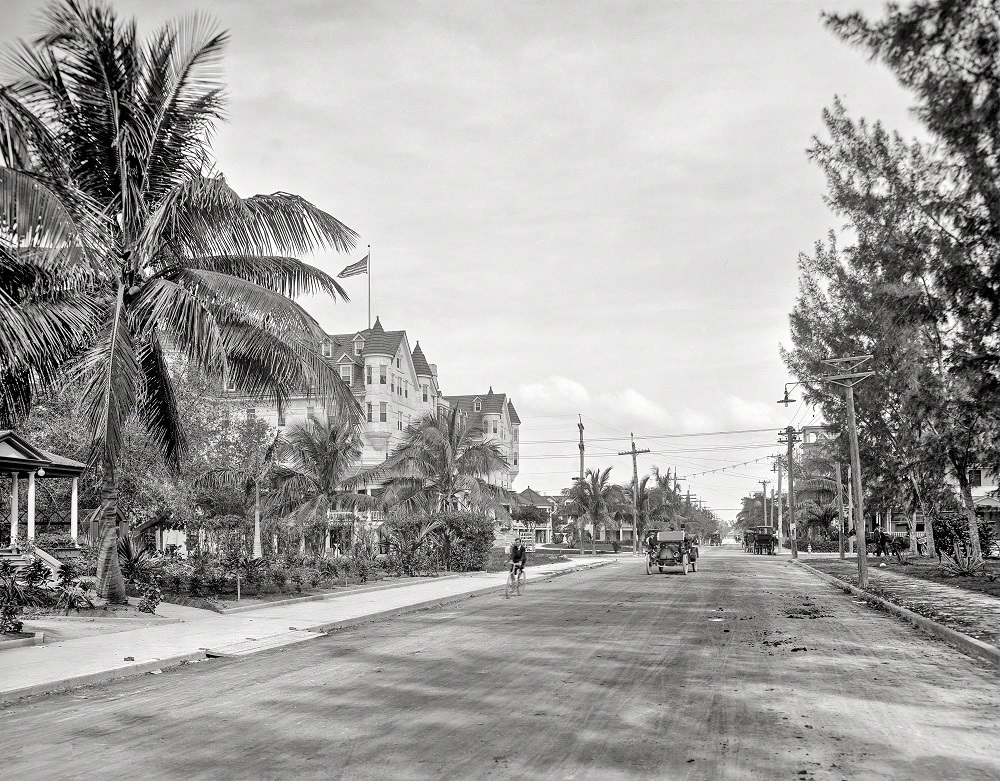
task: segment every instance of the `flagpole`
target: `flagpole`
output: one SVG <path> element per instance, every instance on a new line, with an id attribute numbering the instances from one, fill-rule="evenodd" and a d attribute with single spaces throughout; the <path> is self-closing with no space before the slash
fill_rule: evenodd
<path id="1" fill-rule="evenodd" d="M 371 260 L 371 246 L 369 243 L 368 248 L 368 325 L 368 329 L 371 329 L 372 324 L 371 321 L 371 280 L 372 276 L 371 269 L 372 265 Z"/>

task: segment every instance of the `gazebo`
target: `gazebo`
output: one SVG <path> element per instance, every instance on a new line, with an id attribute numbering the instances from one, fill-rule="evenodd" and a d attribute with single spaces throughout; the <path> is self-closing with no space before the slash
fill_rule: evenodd
<path id="1" fill-rule="evenodd" d="M 6 475 L 10 480 L 10 539 L 12 544 L 19 534 L 20 483 L 26 480 L 27 500 L 27 520 L 26 537 L 34 540 L 36 515 L 36 479 L 50 479 L 55 478 L 72 479 L 70 507 L 70 535 L 75 542 L 78 536 L 78 478 L 87 468 L 86 464 L 37 448 L 12 430 L 0 430 L 0 477 Z"/>

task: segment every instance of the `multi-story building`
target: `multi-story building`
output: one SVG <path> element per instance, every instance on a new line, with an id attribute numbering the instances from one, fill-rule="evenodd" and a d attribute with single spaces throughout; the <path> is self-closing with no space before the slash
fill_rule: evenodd
<path id="1" fill-rule="evenodd" d="M 467 426 L 480 429 L 484 440 L 494 442 L 498 447 L 506 462 L 505 467 L 486 476 L 487 482 L 510 490 L 519 471 L 519 432 L 520 420 L 512 402 L 505 394 L 495 394 L 491 386 L 487 394 L 451 396 L 443 397 L 451 409 L 457 406 Z"/>
<path id="2" fill-rule="evenodd" d="M 363 411 L 361 470 L 382 463 L 403 440 L 403 435 L 410 422 L 437 410 L 458 407 L 466 425 L 483 430 L 483 439 L 495 441 L 507 462 L 507 467 L 485 476 L 488 482 L 509 490 L 518 472 L 518 429 L 520 422 L 513 404 L 505 394 L 495 394 L 491 388 L 486 394 L 447 397 L 442 394 L 436 365 L 429 363 L 419 343 L 411 348 L 406 331 L 386 331 L 378 318 L 372 328 L 350 333 L 328 335 L 321 345 L 322 355 L 337 369 L 342 380 L 350 386 Z M 327 414 L 328 403 L 308 389 L 289 398 L 280 410 L 274 403 L 257 402 L 246 414 L 263 419 L 279 429 L 307 420 L 309 416 Z M 236 388 L 227 387 L 231 394 Z"/>
<path id="3" fill-rule="evenodd" d="M 351 333 L 330 335 L 321 344 L 322 355 L 337 369 L 342 380 L 349 385 L 362 408 L 364 425 L 362 432 L 363 449 L 360 466 L 364 468 L 381 463 L 402 440 L 403 434 L 410 422 L 442 406 L 443 402 L 438 382 L 436 366 L 428 362 L 418 342 L 411 349 L 406 331 L 386 331 L 377 318 L 372 328 Z M 249 408 L 247 415 L 262 418 L 279 429 L 307 420 L 309 416 L 327 414 L 329 404 L 308 388 L 290 397 L 282 408 L 265 402 Z"/>

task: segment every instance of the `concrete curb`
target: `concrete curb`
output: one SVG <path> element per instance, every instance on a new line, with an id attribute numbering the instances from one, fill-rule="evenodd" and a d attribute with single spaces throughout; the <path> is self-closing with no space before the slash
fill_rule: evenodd
<path id="1" fill-rule="evenodd" d="M 127 664 L 107 670 L 50 681 L 0 692 L 0 705 L 38 694 L 52 693 L 94 684 L 103 683 L 178 666 L 185 662 L 206 660 L 208 656 L 204 648 L 193 652 L 136 663 Z M 458 602 L 486 593 L 503 590 L 503 585 L 494 584 L 453 596 L 426 600 L 410 605 L 347 619 L 322 623 L 301 628 L 302 631 L 321 633 L 352 627 Z M 609 561 L 591 562 L 562 571 L 540 574 L 537 579 L 547 579 L 617 563 L 617 559 Z M 244 655 L 251 656 L 271 649 L 263 648 Z"/>
<path id="2" fill-rule="evenodd" d="M 324 633 L 353 627 L 388 619 L 437 607 L 453 604 L 496 591 L 503 591 L 504 585 L 495 584 L 470 591 L 446 597 L 439 597 L 400 607 L 372 613 L 348 619 L 343 619 L 304 627 L 304 630 Z M 562 571 L 542 574 L 535 578 L 536 582 L 541 579 L 545 580 L 586 570 L 610 565 L 618 562 L 614 560 L 605 562 L 593 562 Z"/>
<path id="3" fill-rule="evenodd" d="M 352 589 L 321 594 L 315 594 L 306 596 L 242 606 L 237 606 L 230 608 L 222 608 L 217 611 L 220 615 L 227 615 L 266 609 L 280 606 L 342 598 L 356 594 L 390 589 L 408 585 L 404 583 L 387 583 L 383 584 L 375 583 L 369 586 L 363 586 Z M 435 580 L 451 579 L 460 576 L 455 574 L 438 576 Z"/>
<path id="4" fill-rule="evenodd" d="M 922 630 L 948 643 L 963 653 L 990 663 L 1000 672 L 1000 648 L 951 628 L 857 587 L 834 576 L 797 561 L 791 562 L 800 567 L 850 593 L 878 605 L 888 612 L 902 618 Z"/>
<path id="5" fill-rule="evenodd" d="M 8 703 L 37 694 L 49 693 L 136 676 L 154 671 L 177 666 L 185 662 L 206 660 L 205 650 L 198 651 L 135 663 L 87 674 L 70 677 L 56 681 L 49 681 L 25 687 L 0 692 L 0 703 Z"/>

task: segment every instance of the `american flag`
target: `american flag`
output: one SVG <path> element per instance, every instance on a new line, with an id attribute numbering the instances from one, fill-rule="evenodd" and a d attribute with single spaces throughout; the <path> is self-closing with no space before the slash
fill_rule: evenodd
<path id="1" fill-rule="evenodd" d="M 346 267 L 338 274 L 338 278 L 345 278 L 361 274 L 367 274 L 370 253 L 361 260 Z"/>

